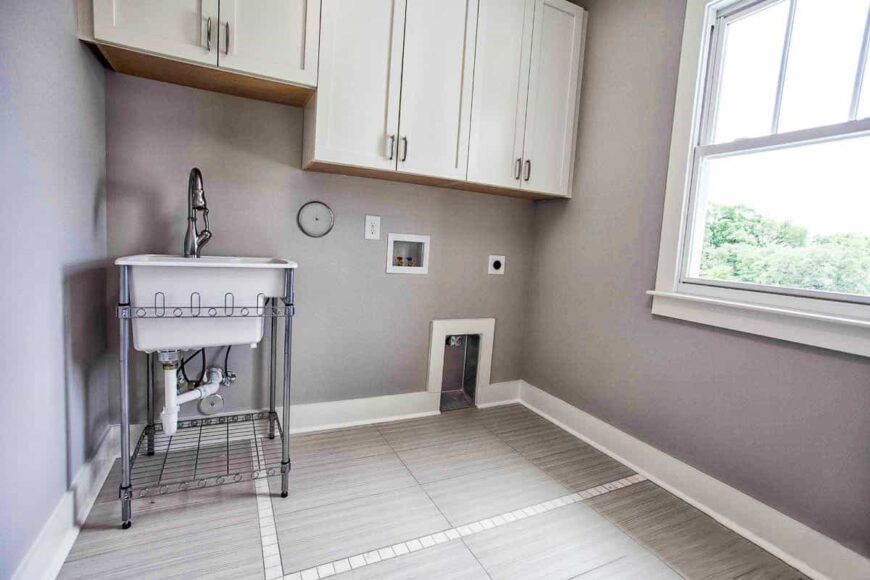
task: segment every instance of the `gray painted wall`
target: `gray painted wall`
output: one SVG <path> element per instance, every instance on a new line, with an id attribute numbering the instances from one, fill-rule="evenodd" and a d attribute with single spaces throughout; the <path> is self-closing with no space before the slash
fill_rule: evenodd
<path id="1" fill-rule="evenodd" d="M 294 342 L 293 404 L 425 391 L 430 320 L 442 318 L 496 317 L 493 382 L 519 378 L 532 239 L 533 207 L 531 202 L 427 187 L 300 171 L 303 110 L 107 73 L 108 250 L 111 257 L 139 253 L 180 253 L 185 229 L 187 176 L 191 167 L 199 166 L 203 171 L 214 237 L 204 254 L 281 256 L 299 261 Z M 231 366 L 239 372 L 240 381 L 225 395 L 230 409 L 262 408 L 266 403 L 261 381 L 266 377 L 265 347 L 254 352 L 240 346 L 233 350 Z M 432 235 L 430 271 L 426 276 L 386 275 L 386 235 L 390 232 Z M 335 231 L 323 239 L 310 239 L 301 233 L 295 223 L 297 208 L 312 198 L 326 201 L 336 213 Z M 382 215 L 380 242 L 363 240 L 365 214 Z M 509 263 L 504 276 L 487 276 L 487 255 L 506 254 Z M 142 367 L 133 378 L 139 383 L 133 400 L 142 419 Z M 115 296 L 117 285 L 115 274 L 110 280 L 110 293 Z M 117 392 L 114 388 L 109 392 L 116 409 Z"/>
<path id="2" fill-rule="evenodd" d="M 539 203 L 536 209 L 536 237 L 524 377 L 534 384 L 863 553 L 870 556 L 870 364 L 869 360 L 650 316 L 650 299 L 643 294 L 654 286 L 685 0 L 588 0 L 589 26 L 574 201 Z"/>
<path id="3" fill-rule="evenodd" d="M 106 245 L 103 184 L 105 164 L 105 107 L 104 70 L 75 36 L 74 3 L 64 0 L 44 0 L 37 2 L 4 2 L 0 28 L 0 169 L 2 201 L 0 212 L 0 261 L 4 269 L 0 286 L 0 535 L 0 578 L 10 577 L 78 471 L 105 432 L 108 412 L 103 356 L 105 349 L 105 267 Z"/>

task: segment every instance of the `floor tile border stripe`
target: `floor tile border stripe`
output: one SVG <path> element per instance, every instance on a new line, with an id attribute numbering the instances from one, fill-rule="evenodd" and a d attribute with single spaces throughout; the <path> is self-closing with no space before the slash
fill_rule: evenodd
<path id="1" fill-rule="evenodd" d="M 555 499 L 522 508 L 459 526 L 345 558 L 336 560 L 285 575 L 282 580 L 319 580 L 374 564 L 386 560 L 416 552 L 517 521 L 545 513 L 558 508 L 576 503 L 647 480 L 643 475 L 636 474 L 625 478 L 584 490 L 562 496 Z M 273 579 L 269 575 L 267 566 L 266 580 Z"/>
<path id="2" fill-rule="evenodd" d="M 279 545 L 268 479 L 262 478 L 254 480 L 260 534 L 265 580 L 274 580 L 282 578 L 284 574 Z M 261 439 L 257 438 L 255 444 L 252 440 L 252 447 L 256 446 L 253 450 L 253 457 L 265 457 Z"/>

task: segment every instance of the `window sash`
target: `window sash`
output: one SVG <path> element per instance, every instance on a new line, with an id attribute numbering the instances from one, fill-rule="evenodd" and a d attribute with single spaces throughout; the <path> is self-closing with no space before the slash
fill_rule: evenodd
<path id="1" fill-rule="evenodd" d="M 698 147 L 712 143 L 718 110 L 718 99 L 720 92 L 725 54 L 725 44 L 727 25 L 783 2 L 789 3 L 789 11 L 781 56 L 775 104 L 772 113 L 770 136 L 779 134 L 785 83 L 792 38 L 798 4 L 801 0 L 743 0 L 728 5 L 718 10 L 715 15 L 709 55 L 706 68 L 706 76 L 704 84 L 704 100 L 701 115 Z M 861 48 L 855 73 L 848 121 L 856 121 L 861 99 L 865 69 L 870 53 L 870 8 L 866 16 Z"/>
<path id="2" fill-rule="evenodd" d="M 682 237 L 679 267 L 679 286 L 689 291 L 700 288 L 728 289 L 753 293 L 757 296 L 765 294 L 820 300 L 830 303 L 840 302 L 865 305 L 870 304 L 870 297 L 850 294 L 698 278 L 688 275 L 692 252 L 698 242 L 695 237 L 703 232 L 706 223 L 698 211 L 700 172 L 704 161 L 708 159 L 781 149 L 863 136 L 870 134 L 870 118 L 856 119 L 860 103 L 864 74 L 870 49 L 870 10 L 866 21 L 859 60 L 855 77 L 849 120 L 842 123 L 782 133 L 778 131 L 790 44 L 797 4 L 801 0 L 743 0 L 728 5 L 716 12 L 710 42 L 702 95 L 702 105 L 698 123 L 699 130 L 690 160 L 685 226 Z M 712 143 L 725 50 L 725 33 L 728 24 L 781 2 L 788 2 L 790 6 L 778 81 L 777 93 L 770 135 L 721 143 Z"/>

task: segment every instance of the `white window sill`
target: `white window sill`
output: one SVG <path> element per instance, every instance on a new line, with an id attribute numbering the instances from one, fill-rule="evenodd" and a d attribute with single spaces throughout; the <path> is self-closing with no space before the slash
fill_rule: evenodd
<path id="1" fill-rule="evenodd" d="M 677 292 L 647 291 L 653 298 L 652 313 L 656 315 L 739 331 L 863 356 L 870 357 L 870 319 L 858 318 L 807 311 L 751 302 Z"/>

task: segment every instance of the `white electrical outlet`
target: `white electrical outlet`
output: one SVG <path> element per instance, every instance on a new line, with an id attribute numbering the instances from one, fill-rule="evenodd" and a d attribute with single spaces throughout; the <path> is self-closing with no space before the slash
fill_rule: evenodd
<path id="1" fill-rule="evenodd" d="M 504 275 L 506 264 L 506 257 L 504 256 L 490 255 L 488 263 L 488 274 L 493 275 Z"/>
<path id="2" fill-rule="evenodd" d="M 380 216 L 373 216 L 367 215 L 365 221 L 365 240 L 380 240 Z"/>

